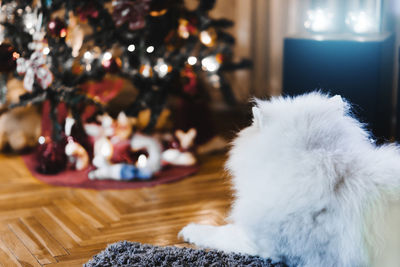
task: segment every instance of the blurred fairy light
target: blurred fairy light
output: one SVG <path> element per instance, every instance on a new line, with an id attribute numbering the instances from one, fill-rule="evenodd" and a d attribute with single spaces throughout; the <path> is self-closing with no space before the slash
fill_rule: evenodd
<path id="1" fill-rule="evenodd" d="M 326 32 L 332 30 L 333 26 L 333 20 L 334 16 L 333 13 L 327 10 L 319 8 L 318 8 L 314 10 L 309 10 L 307 13 L 307 19 L 304 23 L 304 27 L 309 30 L 315 32 Z"/>
<path id="2" fill-rule="evenodd" d="M 197 62 L 197 58 L 195 56 L 191 56 L 187 58 L 189 59 L 187 60 L 189 65 L 193 65 L 192 66 L 196 64 Z"/>
<path id="3" fill-rule="evenodd" d="M 84 60 L 89 61 L 91 61 L 93 58 L 93 56 L 91 52 L 87 51 L 86 51 L 83 56 L 84 58 Z"/>
<path id="4" fill-rule="evenodd" d="M 50 52 L 50 51 L 49 47 L 45 47 L 44 49 L 43 47 L 43 53 L 44 55 L 48 55 Z"/>
<path id="5" fill-rule="evenodd" d="M 112 59 L 112 54 L 109 52 L 105 52 L 103 56 L 103 60 L 106 61 L 108 61 Z"/>
<path id="6" fill-rule="evenodd" d="M 91 64 L 93 61 L 94 60 L 94 56 L 92 52 L 88 51 L 86 51 L 83 55 L 83 60 L 82 60 L 85 65 L 85 70 L 88 72 L 90 72 L 92 68 Z M 104 54 L 103 57 L 104 59 Z M 111 56 L 111 53 L 110 54 Z M 108 58 L 108 55 L 107 56 Z"/>
<path id="7" fill-rule="evenodd" d="M 199 38 L 202 44 L 208 47 L 212 47 L 215 45 L 217 38 L 217 34 L 214 28 L 209 28 L 200 32 L 199 37 Z"/>
<path id="8" fill-rule="evenodd" d="M 13 20 L 14 16 L 14 11 L 17 7 L 18 6 L 17 1 L 11 1 L 8 3 L 2 3 L 2 1 L 0 1 L 0 23 L 6 22 L 7 20 L 9 21 Z"/>
<path id="9" fill-rule="evenodd" d="M 360 11 L 358 12 L 349 12 L 349 13 L 346 19 L 346 23 L 351 30 L 356 33 L 361 33 L 359 34 L 366 33 L 374 32 L 378 31 L 378 26 L 379 26 L 376 20 L 373 16 L 364 11 Z"/>
<path id="10" fill-rule="evenodd" d="M 27 21 L 25 25 L 27 29 L 29 29 L 33 28 L 33 24 L 34 25 L 32 21 Z"/>
<path id="11" fill-rule="evenodd" d="M 210 72 L 214 72 L 218 70 L 220 66 L 219 62 L 218 62 L 216 57 L 214 56 L 209 56 L 204 58 L 203 58 L 201 62 L 203 69 L 208 71 Z"/>
<path id="12" fill-rule="evenodd" d="M 127 49 L 128 49 L 129 52 L 134 52 L 136 47 L 135 46 L 134 44 L 130 44 Z"/>
<path id="13" fill-rule="evenodd" d="M 157 63 L 154 67 L 155 72 L 157 72 L 158 76 L 161 78 L 165 77 L 168 73 L 170 69 L 170 68 L 165 62 L 163 59 L 159 59 L 158 58 Z"/>
<path id="14" fill-rule="evenodd" d="M 146 51 L 147 53 L 151 53 L 154 52 L 154 46 L 150 46 L 148 47 L 147 47 Z"/>
<path id="15" fill-rule="evenodd" d="M 139 70 L 140 74 L 147 78 L 152 76 L 153 75 L 152 66 L 151 68 L 150 64 L 146 63 L 147 64 L 142 65 Z"/>
<path id="16" fill-rule="evenodd" d="M 41 144 L 41 145 L 45 143 L 46 139 L 44 136 L 40 136 L 38 139 L 38 143 Z"/>
<path id="17" fill-rule="evenodd" d="M 212 42 L 212 38 L 208 31 L 202 31 L 200 34 L 200 39 L 202 43 L 206 45 L 210 45 Z"/>

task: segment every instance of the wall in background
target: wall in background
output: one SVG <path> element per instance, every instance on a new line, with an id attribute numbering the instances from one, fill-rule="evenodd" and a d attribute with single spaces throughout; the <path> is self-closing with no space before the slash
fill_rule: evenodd
<path id="1" fill-rule="evenodd" d="M 247 101 L 251 96 L 266 97 L 280 94 L 282 90 L 282 76 L 283 38 L 288 34 L 296 30 L 296 25 L 297 17 L 300 16 L 297 10 L 311 0 L 218 0 L 216 8 L 213 11 L 213 15 L 217 17 L 227 17 L 235 21 L 235 26 L 231 31 L 236 38 L 236 43 L 235 52 L 238 57 L 246 57 L 252 59 L 254 66 L 251 71 L 240 71 L 232 77 L 233 84 L 236 96 L 242 101 Z"/>
<path id="2" fill-rule="evenodd" d="M 216 18 L 220 17 L 224 17 L 234 21 L 235 26 L 228 31 L 235 36 L 236 40 L 234 51 L 235 56 L 237 59 L 242 58 L 246 58 L 253 59 L 253 53 L 252 48 L 253 40 L 252 27 L 253 29 L 252 7 L 251 0 L 217 0 L 215 9 L 213 9 L 211 15 Z M 237 98 L 240 102 L 244 102 L 248 100 L 250 95 L 252 95 L 252 82 L 253 70 L 240 70 L 229 76 L 234 91 Z"/>

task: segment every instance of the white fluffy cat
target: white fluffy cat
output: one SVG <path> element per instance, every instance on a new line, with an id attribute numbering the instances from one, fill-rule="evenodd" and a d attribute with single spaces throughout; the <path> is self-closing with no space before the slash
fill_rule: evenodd
<path id="1" fill-rule="evenodd" d="M 394 145 L 376 146 L 360 123 L 349 114 L 351 107 L 338 96 L 331 97 L 318 93 L 311 93 L 293 98 L 287 97 L 277 97 L 267 101 L 256 100 L 256 105 L 253 109 L 254 119 L 252 125 L 242 130 L 234 141 L 226 167 L 231 174 L 236 197 L 229 218 L 230 224 L 218 226 L 191 224 L 183 228 L 179 234 L 184 240 L 202 247 L 212 248 L 230 252 L 247 253 L 286 262 L 289 266 L 326 267 L 347 267 L 370 266 L 373 256 L 370 250 L 375 250 L 379 240 L 377 236 L 382 228 L 380 223 L 382 207 L 387 200 L 400 194 L 400 149 Z"/>

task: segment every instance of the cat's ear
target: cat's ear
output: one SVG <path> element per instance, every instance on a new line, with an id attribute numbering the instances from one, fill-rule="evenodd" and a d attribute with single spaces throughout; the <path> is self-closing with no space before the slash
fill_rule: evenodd
<path id="1" fill-rule="evenodd" d="M 260 108 L 256 106 L 255 105 L 252 109 L 253 116 L 253 120 L 254 124 L 260 128 L 264 127 L 263 126 L 263 119 L 262 112 Z"/>
<path id="2" fill-rule="evenodd" d="M 344 113 L 346 112 L 348 108 L 348 104 L 344 101 L 340 95 L 336 95 L 330 98 L 330 102 L 335 105 L 335 107 Z"/>
<path id="3" fill-rule="evenodd" d="M 332 102 L 339 104 L 343 104 L 344 103 L 342 97 L 340 95 L 336 95 L 330 98 Z"/>

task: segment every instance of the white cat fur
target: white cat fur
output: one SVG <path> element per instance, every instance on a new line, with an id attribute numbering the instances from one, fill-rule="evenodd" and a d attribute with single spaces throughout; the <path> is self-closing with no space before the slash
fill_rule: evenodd
<path id="1" fill-rule="evenodd" d="M 400 190 L 400 157 L 399 148 L 394 145 L 377 146 L 371 142 L 370 137 L 359 122 L 350 115 L 350 105 L 337 96 L 331 97 L 315 92 L 293 98 L 287 97 L 275 97 L 268 101 L 257 100 L 253 112 L 254 119 L 252 125 L 242 130 L 234 141 L 226 166 L 232 177 L 235 199 L 229 218 L 230 224 L 218 226 L 191 224 L 182 229 L 179 234 L 185 241 L 193 243 L 201 247 L 213 248 L 229 252 L 237 252 L 271 258 L 276 261 L 285 261 L 289 266 L 326 267 L 347 267 L 370 266 L 379 242 L 381 211 L 387 199 L 399 196 Z"/>

